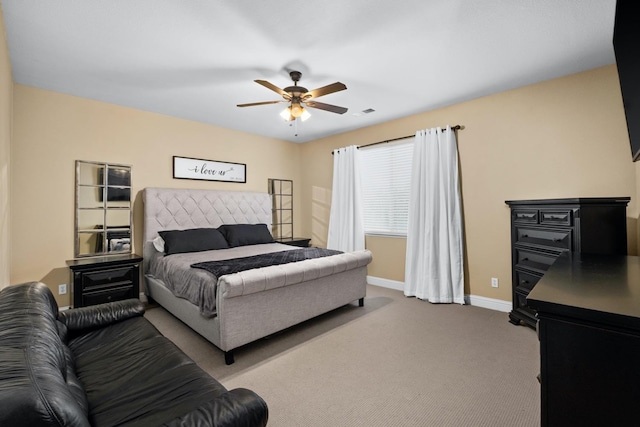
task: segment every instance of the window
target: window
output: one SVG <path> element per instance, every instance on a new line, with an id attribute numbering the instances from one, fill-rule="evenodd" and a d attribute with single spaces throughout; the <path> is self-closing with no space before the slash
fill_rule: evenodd
<path id="1" fill-rule="evenodd" d="M 368 148 L 361 148 L 360 157 L 361 180 L 362 184 L 364 219 L 365 234 L 392 235 L 406 236 L 407 231 L 413 146 L 413 138 L 408 138 L 398 142 L 383 144 Z"/>

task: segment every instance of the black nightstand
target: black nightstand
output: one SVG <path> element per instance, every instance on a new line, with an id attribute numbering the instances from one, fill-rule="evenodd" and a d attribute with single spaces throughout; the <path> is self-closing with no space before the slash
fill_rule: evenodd
<path id="1" fill-rule="evenodd" d="M 123 255 L 109 256 L 75 259 L 66 261 L 72 272 L 72 303 L 74 308 L 133 298 L 139 298 L 140 267 L 143 260 L 141 256 L 134 254 L 127 254 Z"/>
<path id="2" fill-rule="evenodd" d="M 275 239 L 276 242 L 295 246 L 302 247 L 309 247 L 310 238 L 297 237 L 293 237 L 291 238 L 281 238 Z"/>

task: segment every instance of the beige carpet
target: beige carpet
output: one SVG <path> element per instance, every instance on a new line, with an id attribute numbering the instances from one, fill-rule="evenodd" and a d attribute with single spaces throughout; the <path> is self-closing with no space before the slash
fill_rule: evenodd
<path id="1" fill-rule="evenodd" d="M 270 337 L 236 350 L 234 365 L 227 366 L 220 351 L 161 308 L 149 308 L 145 316 L 209 373 L 230 389 L 240 387 L 252 389 L 264 398 L 269 407 L 269 426 L 281 427 L 342 426 L 540 426 L 540 389 L 536 376 L 539 371 L 539 346 L 535 332 L 529 328 L 510 324 L 506 313 L 471 306 L 437 305 L 404 296 L 401 292 L 369 285 L 365 306 L 349 305 Z"/>

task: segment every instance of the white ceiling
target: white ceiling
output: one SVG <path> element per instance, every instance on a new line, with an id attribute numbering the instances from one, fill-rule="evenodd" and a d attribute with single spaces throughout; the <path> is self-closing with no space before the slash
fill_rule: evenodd
<path id="1" fill-rule="evenodd" d="M 465 101 L 498 92 L 614 63 L 615 59 L 612 45 L 615 0 L 329 0 L 318 1 L 252 0 L 215 1 L 211 0 L 1 0 L 14 81 L 22 84 L 276 138 L 301 143 Z M 296 127 L 278 117 L 285 104 L 237 108 L 236 104 L 283 99 L 278 94 L 252 81 L 264 79 L 281 88 L 291 85 L 288 69 L 302 71 L 301 85 L 311 90 L 340 80 L 349 89 L 321 97 L 317 101 L 349 108 L 343 115 L 310 108 L 311 118 Z M 376 111 L 367 115 L 361 112 L 370 108 Z"/>

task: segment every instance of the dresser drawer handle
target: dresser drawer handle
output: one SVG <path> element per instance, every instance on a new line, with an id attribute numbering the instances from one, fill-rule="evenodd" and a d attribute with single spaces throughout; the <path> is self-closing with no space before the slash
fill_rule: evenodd
<path id="1" fill-rule="evenodd" d="M 523 258 L 522 261 L 529 261 L 529 259 L 527 258 Z"/>
<path id="2" fill-rule="evenodd" d="M 525 285 L 523 284 L 529 284 L 529 281 L 527 280 L 522 280 L 521 283 L 521 284 Z"/>

